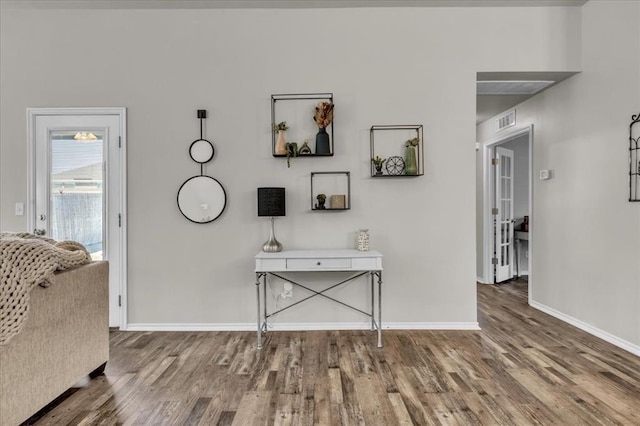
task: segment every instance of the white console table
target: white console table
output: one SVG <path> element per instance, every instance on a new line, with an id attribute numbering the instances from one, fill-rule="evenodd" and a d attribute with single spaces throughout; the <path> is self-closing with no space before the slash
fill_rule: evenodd
<path id="1" fill-rule="evenodd" d="M 382 297 L 382 254 L 376 251 L 360 251 L 352 249 L 338 249 L 334 250 L 288 250 L 275 253 L 260 252 L 255 257 L 256 288 L 257 302 L 257 345 L 258 349 L 262 348 L 262 334 L 267 332 L 267 322 L 269 318 L 283 311 L 314 297 L 319 296 L 345 306 L 365 315 L 371 319 L 371 331 L 377 331 L 377 346 L 382 347 L 381 301 Z M 268 274 L 309 291 L 311 295 L 274 312 L 268 313 L 266 291 Z M 328 291 L 366 275 L 370 275 L 371 291 L 371 311 L 367 312 L 324 294 Z M 288 272 L 354 272 L 352 276 L 328 287 L 321 291 L 316 291 L 301 283 L 294 281 L 282 275 Z M 375 308 L 375 286 L 377 276 L 377 312 Z M 260 290 L 262 283 L 262 297 Z"/>

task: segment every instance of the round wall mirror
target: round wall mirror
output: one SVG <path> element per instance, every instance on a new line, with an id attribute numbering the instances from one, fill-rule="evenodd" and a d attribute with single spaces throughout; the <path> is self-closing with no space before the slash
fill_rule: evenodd
<path id="1" fill-rule="evenodd" d="M 198 139 L 193 142 L 190 147 L 189 152 L 192 159 L 196 162 L 202 164 L 208 162 L 213 158 L 214 154 L 214 149 L 212 143 L 205 139 Z"/>
<path id="2" fill-rule="evenodd" d="M 220 183 L 214 178 L 203 175 L 192 177 L 183 183 L 178 193 L 177 200 L 178 206 L 182 214 L 189 220 L 196 223 L 208 223 L 213 221 L 221 215 L 226 206 L 226 194 L 224 189 Z"/>

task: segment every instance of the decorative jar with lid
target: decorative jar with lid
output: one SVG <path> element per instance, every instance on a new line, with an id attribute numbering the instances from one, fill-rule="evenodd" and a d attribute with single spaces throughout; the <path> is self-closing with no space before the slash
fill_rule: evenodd
<path id="1" fill-rule="evenodd" d="M 357 250 L 362 251 L 368 251 L 369 249 L 369 236 L 368 229 L 361 229 L 358 231 L 357 238 Z"/>

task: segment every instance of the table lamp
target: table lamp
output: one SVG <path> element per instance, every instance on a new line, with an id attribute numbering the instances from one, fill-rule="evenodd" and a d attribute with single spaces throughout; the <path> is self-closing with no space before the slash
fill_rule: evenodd
<path id="1" fill-rule="evenodd" d="M 285 188 L 271 187 L 263 187 L 257 189 L 258 207 L 258 216 L 262 217 L 266 216 L 271 218 L 271 229 L 270 236 L 263 246 L 262 250 L 265 252 L 278 252 L 282 251 L 282 244 L 276 240 L 274 230 L 274 216 L 286 216 L 285 199 Z"/>

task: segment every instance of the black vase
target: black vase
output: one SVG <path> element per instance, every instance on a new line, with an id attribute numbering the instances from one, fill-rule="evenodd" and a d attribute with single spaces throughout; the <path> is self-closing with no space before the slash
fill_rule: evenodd
<path id="1" fill-rule="evenodd" d="M 316 136 L 316 144 L 315 155 L 326 155 L 331 154 L 329 140 L 329 136 L 325 128 L 321 127 L 318 132 Z"/>

